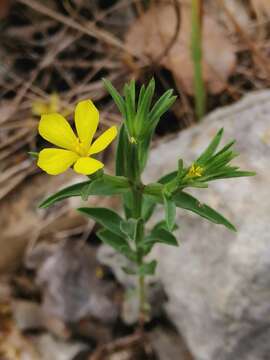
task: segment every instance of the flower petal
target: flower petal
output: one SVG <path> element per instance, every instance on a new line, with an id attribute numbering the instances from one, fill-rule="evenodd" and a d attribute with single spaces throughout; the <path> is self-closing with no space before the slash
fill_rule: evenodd
<path id="1" fill-rule="evenodd" d="M 91 100 L 85 100 L 78 103 L 75 109 L 75 123 L 78 136 L 83 145 L 90 147 L 92 140 L 97 128 L 99 121 L 99 113 L 97 109 Z"/>
<path id="2" fill-rule="evenodd" d="M 78 173 L 80 174 L 89 175 L 95 172 L 104 167 L 104 164 L 101 162 L 95 159 L 88 157 L 82 157 L 78 159 L 74 166 L 74 170 Z"/>
<path id="3" fill-rule="evenodd" d="M 104 132 L 101 136 L 97 138 L 91 146 L 89 151 L 89 155 L 97 153 L 102 151 L 114 140 L 117 135 L 117 129 L 115 125 Z"/>
<path id="4" fill-rule="evenodd" d="M 49 174 L 52 175 L 57 175 L 66 171 L 79 157 L 77 154 L 71 151 L 67 150 L 59 149 L 48 148 L 43 150 L 39 153 L 39 155 L 37 165 L 43 170 Z"/>
<path id="5" fill-rule="evenodd" d="M 70 125 L 63 116 L 57 113 L 53 113 L 49 114 L 43 114 L 39 123 L 39 134 L 46 140 L 57 146 L 70 150 L 74 150 L 77 143 L 77 139 Z"/>

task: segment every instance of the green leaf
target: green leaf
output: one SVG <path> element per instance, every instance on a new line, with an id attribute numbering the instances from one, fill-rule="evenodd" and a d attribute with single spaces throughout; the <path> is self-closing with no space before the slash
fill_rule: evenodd
<path id="1" fill-rule="evenodd" d="M 105 87 L 113 99 L 119 110 L 124 117 L 125 115 L 125 103 L 123 99 L 119 93 L 114 87 L 110 81 L 106 79 L 103 78 L 102 80 Z"/>
<path id="2" fill-rule="evenodd" d="M 169 231 L 160 226 L 161 227 L 155 226 L 149 235 L 145 237 L 144 241 L 143 242 L 143 246 L 148 245 L 153 245 L 156 243 L 161 243 L 173 246 L 178 246 L 178 244 L 177 240 L 173 234 Z"/>
<path id="3" fill-rule="evenodd" d="M 126 192 L 122 197 L 123 201 L 123 205 L 125 213 L 125 215 L 127 219 L 131 217 L 132 217 L 132 206 L 134 198 L 133 197 L 132 192 Z"/>
<path id="4" fill-rule="evenodd" d="M 208 220 L 214 223 L 223 225 L 229 229 L 233 231 L 236 231 L 236 229 L 233 224 L 232 224 L 224 217 L 216 211 L 210 207 L 206 205 L 201 203 L 195 198 L 189 194 L 188 194 L 184 192 L 178 192 L 173 198 L 176 205 L 178 207 L 191 211 Z"/>
<path id="5" fill-rule="evenodd" d="M 197 164 L 205 164 L 206 161 L 213 155 L 219 144 L 221 140 L 223 133 L 223 128 L 219 130 L 209 145 L 206 149 L 196 161 Z"/>
<path id="6" fill-rule="evenodd" d="M 161 202 L 162 198 L 163 185 L 159 183 L 151 183 L 147 185 L 146 185 L 143 190 L 145 195 L 147 195 L 154 196 L 158 198 L 159 202 Z"/>
<path id="7" fill-rule="evenodd" d="M 136 269 L 134 266 L 134 268 L 128 267 L 122 267 L 122 269 L 126 274 L 131 275 L 136 275 L 143 276 L 150 275 L 154 275 L 156 270 L 157 262 L 158 261 L 154 260 L 148 263 L 145 263 L 140 266 Z"/>
<path id="8" fill-rule="evenodd" d="M 127 132 L 125 128 L 125 124 L 123 122 L 122 124 L 119 133 L 116 154 L 115 171 L 117 176 L 125 176 L 127 175 L 126 166 L 126 154 L 128 143 L 128 137 Z"/>
<path id="9" fill-rule="evenodd" d="M 133 112 L 135 115 L 136 107 L 136 86 L 135 81 L 133 78 L 130 82 L 129 86 L 129 90 L 132 106 Z"/>
<path id="10" fill-rule="evenodd" d="M 164 201 L 165 215 L 166 223 L 169 231 L 172 231 L 174 227 L 175 223 L 176 211 L 176 206 L 173 200 L 168 197 L 165 194 L 163 197 Z"/>
<path id="11" fill-rule="evenodd" d="M 176 171 L 172 171 L 174 172 L 171 172 L 165 175 L 158 180 L 158 183 L 165 184 L 175 179 L 177 175 L 178 172 Z"/>
<path id="12" fill-rule="evenodd" d="M 231 148 L 236 142 L 236 140 L 233 140 L 231 141 L 225 145 L 222 149 L 215 154 L 214 155 L 211 160 L 216 158 L 218 157 L 225 152 Z"/>
<path id="13" fill-rule="evenodd" d="M 139 142 L 139 146 L 138 150 L 139 154 L 139 160 L 140 170 L 142 174 L 148 159 L 150 146 L 151 144 L 152 136 L 146 135 L 143 138 L 143 140 Z"/>
<path id="14" fill-rule="evenodd" d="M 148 263 L 145 263 L 138 268 L 137 274 L 142 276 L 149 275 L 154 275 L 156 270 L 157 262 L 158 261 L 154 260 Z"/>
<path id="15" fill-rule="evenodd" d="M 140 90 L 138 102 L 138 108 L 140 108 L 142 100 L 143 100 L 145 92 L 145 85 L 142 85 Z"/>
<path id="16" fill-rule="evenodd" d="M 155 228 L 155 230 L 159 229 L 163 229 L 167 231 L 168 231 L 167 225 L 165 220 L 162 220 L 157 223 L 156 224 L 153 229 L 154 230 Z M 172 231 L 176 230 L 180 227 L 176 224 L 175 223 L 173 230 Z"/>
<path id="17" fill-rule="evenodd" d="M 90 193 L 90 186 L 92 182 L 92 181 L 90 182 L 84 186 L 82 187 L 81 192 L 81 197 L 83 201 L 87 201 Z"/>
<path id="18" fill-rule="evenodd" d="M 39 208 L 46 208 L 61 200 L 75 196 L 81 196 L 82 189 L 89 185 L 91 182 L 90 180 L 88 181 L 82 182 L 65 188 L 45 199 L 39 206 Z"/>
<path id="19" fill-rule="evenodd" d="M 169 89 L 160 97 L 154 105 L 149 115 L 149 120 L 151 123 L 155 121 L 158 118 L 160 118 L 160 114 L 162 113 L 164 106 L 171 97 L 173 93 L 173 89 Z"/>
<path id="20" fill-rule="evenodd" d="M 117 195 L 122 194 L 130 190 L 130 187 L 128 179 L 122 176 L 113 176 L 104 174 L 103 177 L 93 181 L 88 188 L 88 192 L 87 194 L 85 189 L 85 195 L 99 195 L 104 196 Z"/>
<path id="21" fill-rule="evenodd" d="M 103 196 L 116 195 L 122 194 L 130 190 L 130 186 L 128 181 L 125 177 L 119 176 L 112 176 L 103 174 L 105 175 L 93 181 L 89 180 L 89 181 L 82 182 L 68 187 L 56 193 L 49 197 L 45 200 L 38 206 L 41 208 L 46 208 L 61 200 L 71 197 L 76 196 L 82 196 L 84 199 L 91 195 L 99 195 Z"/>
<path id="22" fill-rule="evenodd" d="M 126 116 L 125 120 L 130 133 L 133 134 L 134 124 L 135 110 L 132 97 L 131 98 L 130 89 L 127 83 L 124 87 L 125 100 Z"/>
<path id="23" fill-rule="evenodd" d="M 179 159 L 178 162 L 177 178 L 180 181 L 182 178 L 184 174 L 184 164 L 183 159 Z"/>
<path id="24" fill-rule="evenodd" d="M 131 218 L 127 219 L 129 220 L 122 220 L 120 224 L 120 228 L 122 233 L 126 235 L 129 239 L 134 240 L 135 240 L 136 232 L 137 223 L 137 219 Z"/>
<path id="25" fill-rule="evenodd" d="M 124 234 L 131 240 L 137 243 L 142 239 L 144 228 L 144 223 L 142 219 L 138 219 L 130 218 L 127 220 L 122 220 L 120 226 L 120 228 L 123 234 Z"/>
<path id="26" fill-rule="evenodd" d="M 156 206 L 156 201 L 155 201 L 151 198 L 145 195 L 143 196 L 142 209 L 142 217 L 146 223 L 149 220 L 153 213 Z"/>
<path id="27" fill-rule="evenodd" d="M 121 236 L 123 235 L 120 229 L 120 225 L 123 220 L 122 219 L 117 213 L 110 209 L 99 207 L 88 207 L 84 208 L 78 208 L 77 210 L 91 218 L 100 224 L 105 228 L 116 234 Z"/>
<path id="28" fill-rule="evenodd" d="M 29 155 L 33 158 L 35 159 L 38 158 L 39 153 L 37 152 L 30 152 L 32 151 L 28 152 L 28 156 Z"/>
<path id="29" fill-rule="evenodd" d="M 122 237 L 108 230 L 104 229 L 97 232 L 97 235 L 102 242 L 109 245 L 113 248 L 118 252 L 126 256 L 132 261 L 136 261 L 136 254 L 130 247 L 127 241 Z"/>
<path id="30" fill-rule="evenodd" d="M 136 115 L 137 121 L 136 127 L 137 131 L 137 134 L 140 134 L 141 130 L 143 130 L 145 125 L 145 121 L 147 117 L 151 104 L 154 93 L 155 87 L 155 82 L 153 78 L 152 78 L 149 83 L 143 95 L 143 97 L 139 102 L 137 110 L 137 117 Z"/>
<path id="31" fill-rule="evenodd" d="M 204 179 L 204 181 L 212 181 L 220 179 L 225 179 L 241 177 L 255 176 L 256 174 L 255 172 L 245 171 L 234 171 L 227 170 L 219 172 L 213 174 L 213 175 L 206 176 Z"/>
<path id="32" fill-rule="evenodd" d="M 124 266 L 123 265 L 122 270 L 128 275 L 137 275 L 137 273 L 136 269 Z"/>
<path id="33" fill-rule="evenodd" d="M 165 102 L 162 105 L 159 109 L 153 116 L 153 120 L 149 121 L 151 132 L 155 132 L 154 131 L 158 123 L 159 122 L 162 115 L 169 110 L 176 100 L 177 98 L 177 96 L 173 96 L 170 98 Z"/>

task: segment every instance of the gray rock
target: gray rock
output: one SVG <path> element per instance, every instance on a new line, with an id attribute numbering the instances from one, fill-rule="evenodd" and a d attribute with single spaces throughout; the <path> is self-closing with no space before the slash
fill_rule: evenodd
<path id="1" fill-rule="evenodd" d="M 181 157 L 188 163 L 192 162 L 201 152 L 218 129 L 224 127 L 226 140 L 236 137 L 237 143 L 236 148 L 241 155 L 235 162 L 244 169 L 256 171 L 258 176 L 250 178 L 222 180 L 211 183 L 209 189 L 200 189 L 191 192 L 199 199 L 220 211 L 235 223 L 238 229 L 238 233 L 232 233 L 221 226 L 217 226 L 193 214 L 178 210 L 177 217 L 179 228 L 176 233 L 180 243 L 180 248 L 160 246 L 155 249 L 159 263 L 158 273 L 169 299 L 166 308 L 170 317 L 185 339 L 196 360 L 258 360 L 269 359 L 270 349 L 270 193 L 270 91 L 263 91 L 248 96 L 236 104 L 219 110 L 204 119 L 202 123 L 182 132 L 173 140 L 165 142 L 152 152 L 148 169 L 145 175 L 145 181 L 155 180 L 162 175 L 176 168 L 177 159 Z M 164 216 L 160 210 L 154 220 Z"/>
<path id="2" fill-rule="evenodd" d="M 67 240 L 58 245 L 54 252 L 43 261 L 38 271 L 37 278 L 37 282 L 43 291 L 43 310 L 47 316 L 53 316 L 62 320 L 68 323 L 76 322 L 87 317 L 92 316 L 104 323 L 113 323 L 118 315 L 118 308 L 111 298 L 114 290 L 110 283 L 107 284 L 96 276 L 96 269 L 98 265 L 95 258 L 95 254 L 89 246 L 82 242 L 78 242 L 71 240 Z"/>
<path id="3" fill-rule="evenodd" d="M 32 342 L 34 345 L 40 356 L 39 359 L 42 360 L 73 360 L 76 355 L 82 351 L 87 349 L 87 346 L 85 344 L 77 342 L 66 342 L 58 340 L 48 334 L 42 334 L 44 335 L 32 337 Z"/>

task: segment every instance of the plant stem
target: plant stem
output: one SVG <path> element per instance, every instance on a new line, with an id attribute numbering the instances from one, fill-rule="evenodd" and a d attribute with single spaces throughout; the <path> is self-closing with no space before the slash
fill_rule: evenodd
<path id="1" fill-rule="evenodd" d="M 139 168 L 138 153 L 138 144 L 131 144 L 130 155 L 130 162 L 132 159 L 132 166 L 133 168 L 130 174 L 130 178 L 132 185 L 133 202 L 132 211 L 132 217 L 135 219 L 140 219 L 141 215 L 143 194 L 141 179 L 141 176 Z M 145 279 L 144 275 L 139 275 L 138 278 L 139 305 L 139 325 L 140 331 L 143 331 L 145 320 Z M 137 260 L 137 264 L 138 268 L 143 265 L 143 255 L 138 245 L 142 240 L 142 238 L 138 238 L 136 242 Z M 142 234 L 140 237 L 144 236 Z"/>
<path id="2" fill-rule="evenodd" d="M 145 321 L 145 278 L 142 274 L 138 279 L 139 298 L 139 327 L 141 331 L 143 330 Z"/>
<path id="3" fill-rule="evenodd" d="M 194 84 L 196 112 L 198 119 L 200 119 L 204 116 L 205 112 L 206 104 L 206 98 L 203 78 L 202 69 L 202 16 L 202 0 L 192 0 L 192 23 L 191 46 L 191 50 L 193 62 L 194 70 Z"/>
<path id="4" fill-rule="evenodd" d="M 142 331 L 144 326 L 145 320 L 145 279 L 144 275 L 140 275 L 139 277 L 138 275 L 138 281 L 139 303 L 139 325 L 140 331 Z M 142 193 L 140 188 L 139 190 L 136 185 L 135 185 L 133 189 L 133 217 L 137 219 L 141 217 Z M 143 256 L 138 248 L 137 244 L 143 239 L 138 239 L 136 246 L 137 252 L 137 264 L 139 268 L 143 263 Z"/>

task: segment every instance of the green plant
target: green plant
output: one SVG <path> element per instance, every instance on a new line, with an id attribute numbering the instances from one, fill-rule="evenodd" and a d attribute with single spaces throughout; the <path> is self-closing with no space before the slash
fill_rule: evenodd
<path id="1" fill-rule="evenodd" d="M 235 232 L 235 227 L 222 215 L 186 192 L 187 188 L 207 188 L 210 181 L 221 179 L 255 175 L 251 172 L 243 171 L 229 163 L 238 155 L 232 149 L 234 142 L 233 140 L 217 151 L 222 137 L 223 129 L 217 133 L 205 151 L 191 164 L 185 165 L 182 159 L 176 159 L 176 170 L 163 176 L 155 182 L 148 184 L 142 182 L 141 176 L 147 162 L 152 136 L 161 117 L 171 106 L 176 100 L 172 90 L 166 91 L 154 105 L 152 102 L 156 84 L 152 79 L 147 86 L 142 85 L 138 95 L 134 80 L 124 86 L 123 98 L 108 80 L 104 80 L 104 84 L 122 115 L 123 119 L 119 132 L 115 168 L 115 175 L 109 175 L 97 167 L 93 174 L 89 175 L 87 180 L 64 189 L 46 199 L 39 207 L 45 208 L 61 200 L 74 196 L 79 196 L 86 200 L 93 195 L 108 196 L 118 195 L 122 198 L 123 216 L 110 209 L 98 207 L 83 207 L 78 210 L 83 214 L 91 218 L 101 225 L 101 229 L 97 234 L 102 241 L 112 247 L 128 259 L 130 265 L 122 270 L 133 276 L 137 275 L 140 301 L 140 312 L 139 321 L 142 328 L 146 318 L 147 308 L 145 290 L 145 277 L 154 274 L 157 264 L 156 260 L 146 261 L 146 257 L 157 243 L 172 246 L 178 246 L 178 241 L 173 233 L 177 226 L 175 222 L 176 208 L 180 208 L 193 212 L 213 223 L 222 225 Z M 164 208 L 164 220 L 158 223 L 150 230 L 146 229 L 146 224 L 152 215 L 157 204 L 162 204 Z M 83 124 L 87 124 L 86 120 L 82 119 Z M 85 109 L 85 117 L 89 119 Z"/>
<path id="2" fill-rule="evenodd" d="M 192 0 L 191 5 L 191 22 L 192 26 L 191 35 L 191 54 L 193 62 L 194 76 L 194 83 L 195 103 L 197 119 L 199 120 L 203 117 L 205 113 L 206 103 L 206 97 L 204 83 L 203 78 L 202 59 L 203 55 L 202 44 L 202 12 L 203 0 Z"/>

